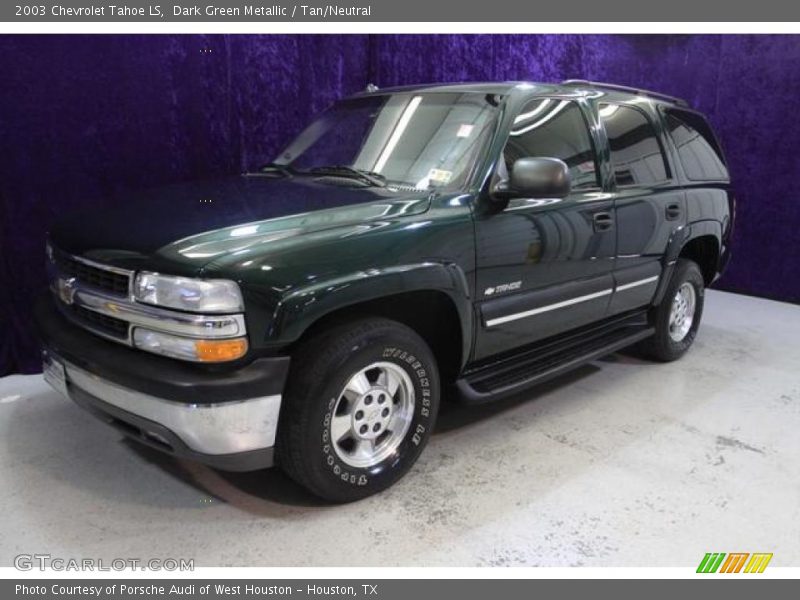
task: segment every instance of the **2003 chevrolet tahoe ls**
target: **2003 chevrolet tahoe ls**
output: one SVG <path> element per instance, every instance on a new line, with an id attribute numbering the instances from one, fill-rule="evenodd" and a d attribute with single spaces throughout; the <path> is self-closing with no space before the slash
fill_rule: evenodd
<path id="1" fill-rule="evenodd" d="M 366 91 L 337 103 L 306 128 L 270 165 L 230 179 L 170 186 L 108 211 L 75 214 L 50 231 L 47 252 L 51 291 L 37 306 L 48 381 L 73 400 L 144 444 L 228 470 L 252 470 L 277 464 L 309 490 L 332 501 L 351 501 L 385 489 L 410 469 L 432 433 L 444 385 L 468 402 L 483 402 L 512 394 L 582 363 L 633 344 L 657 360 L 676 360 L 692 345 L 701 318 L 704 292 L 728 262 L 734 203 L 723 153 L 705 118 L 678 99 L 650 92 L 578 80 L 560 84 L 494 83 L 423 86 Z"/>

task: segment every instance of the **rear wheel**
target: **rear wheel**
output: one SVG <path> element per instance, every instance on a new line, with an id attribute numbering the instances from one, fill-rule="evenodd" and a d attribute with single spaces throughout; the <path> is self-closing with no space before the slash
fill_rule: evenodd
<path id="1" fill-rule="evenodd" d="M 647 357 L 666 362 L 678 359 L 687 351 L 694 341 L 701 319 L 704 303 L 704 279 L 697 264 L 687 259 L 679 259 L 675 266 L 672 277 L 660 304 L 654 308 L 651 318 L 655 328 L 655 334 L 640 344 L 639 348 Z"/>
<path id="2" fill-rule="evenodd" d="M 427 345 L 414 331 L 399 323 L 382 318 L 370 318 L 351 322 L 328 330 L 309 340 L 294 354 L 279 427 L 278 463 L 291 477 L 318 496 L 334 502 L 354 501 L 389 487 L 410 469 L 430 437 L 439 405 L 439 379 L 436 363 Z"/>

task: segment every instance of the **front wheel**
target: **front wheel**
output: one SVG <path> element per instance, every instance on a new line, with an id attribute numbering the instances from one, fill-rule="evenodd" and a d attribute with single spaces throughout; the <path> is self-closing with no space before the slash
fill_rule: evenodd
<path id="1" fill-rule="evenodd" d="M 278 463 L 292 478 L 318 496 L 334 502 L 347 502 L 360 499 L 387 488 L 409 471 L 430 437 L 439 405 L 439 377 L 436 363 L 427 345 L 414 331 L 399 323 L 381 318 L 368 318 L 343 324 L 319 334 L 309 340 L 294 354 L 279 429 Z"/>
<path id="2" fill-rule="evenodd" d="M 654 308 L 651 318 L 655 328 L 655 335 L 639 344 L 644 356 L 666 362 L 678 359 L 687 351 L 694 341 L 700 322 L 704 305 L 704 279 L 697 264 L 687 259 L 678 259 L 671 279 L 660 304 Z"/>

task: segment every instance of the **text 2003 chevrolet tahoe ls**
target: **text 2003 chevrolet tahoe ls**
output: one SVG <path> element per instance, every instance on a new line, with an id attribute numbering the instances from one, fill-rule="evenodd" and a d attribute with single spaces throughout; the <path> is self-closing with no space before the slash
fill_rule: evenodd
<path id="1" fill-rule="evenodd" d="M 47 251 L 52 292 L 37 307 L 48 381 L 76 402 L 149 446 L 225 469 L 250 470 L 277 464 L 313 493 L 334 501 L 352 501 L 388 487 L 410 469 L 432 433 L 443 386 L 451 385 L 466 402 L 482 402 L 508 395 L 584 362 L 635 343 L 656 360 L 676 360 L 692 345 L 701 317 L 705 289 L 728 262 L 734 201 L 721 148 L 705 119 L 676 98 L 581 80 L 558 85 L 517 83 L 457 84 L 367 91 L 340 102 L 319 117 L 267 167 L 230 179 L 169 187 L 101 214 L 80 214 L 60 223 L 50 234 Z"/>

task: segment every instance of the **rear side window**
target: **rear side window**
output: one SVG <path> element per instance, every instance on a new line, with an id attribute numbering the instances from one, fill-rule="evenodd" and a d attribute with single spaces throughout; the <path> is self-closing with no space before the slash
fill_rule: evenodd
<path id="1" fill-rule="evenodd" d="M 665 112 L 666 125 L 670 136 L 678 151 L 679 158 L 689 179 L 701 181 L 728 179 L 728 173 L 721 149 L 709 125 L 701 115 L 691 112 L 668 108 Z"/>
<path id="2" fill-rule="evenodd" d="M 605 128 L 609 142 L 613 167 L 617 184 L 621 186 L 638 185 L 648 185 L 662 182 L 668 179 L 668 172 L 665 158 L 654 128 L 643 112 L 631 107 L 613 104 L 599 104 L 599 117 Z"/>
<path id="3" fill-rule="evenodd" d="M 520 158 L 531 157 L 546 157 L 562 159 L 569 168 L 573 189 L 583 189 L 599 187 L 596 169 L 595 154 L 586 122 L 580 109 L 574 102 L 550 98 L 541 98 L 529 102 L 515 118 L 504 152 L 504 157 L 507 168 L 511 170 L 515 161 Z"/>

